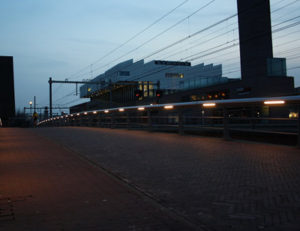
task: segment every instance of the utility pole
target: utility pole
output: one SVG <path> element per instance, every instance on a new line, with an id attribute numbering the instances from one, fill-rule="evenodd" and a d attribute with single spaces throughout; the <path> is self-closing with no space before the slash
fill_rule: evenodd
<path id="1" fill-rule="evenodd" d="M 34 112 L 36 112 L 36 96 L 34 96 Z"/>
<path id="2" fill-rule="evenodd" d="M 52 109 L 53 109 L 52 104 L 52 84 L 55 83 L 59 83 L 72 84 L 76 84 L 76 94 L 77 92 L 77 85 L 80 84 L 94 84 L 99 85 L 99 82 L 83 81 L 67 81 L 69 80 L 62 81 L 56 80 L 52 80 L 52 77 L 50 77 L 48 82 L 49 84 L 49 110 L 50 118 L 54 117 L 53 116 Z"/>
<path id="3" fill-rule="evenodd" d="M 50 77 L 48 82 L 49 84 L 49 106 L 50 118 L 52 118 L 52 77 Z"/>

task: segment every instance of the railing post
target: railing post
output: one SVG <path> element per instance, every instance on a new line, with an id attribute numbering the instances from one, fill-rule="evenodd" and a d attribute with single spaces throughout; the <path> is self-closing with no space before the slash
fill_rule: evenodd
<path id="1" fill-rule="evenodd" d="M 84 122 L 83 117 L 84 119 L 83 115 L 80 114 L 79 117 L 79 126 L 84 126 Z"/>
<path id="2" fill-rule="evenodd" d="M 130 115 L 129 114 L 131 113 L 127 112 L 126 113 L 126 117 L 127 129 L 130 129 Z"/>
<path id="3" fill-rule="evenodd" d="M 111 120 L 110 123 L 111 121 L 110 128 L 113 128 L 111 129 L 115 128 L 115 114 L 113 111 L 111 114 L 111 117 L 110 118 Z"/>
<path id="4" fill-rule="evenodd" d="M 88 114 L 87 117 L 87 123 L 88 127 L 93 127 L 93 119 L 94 115 L 93 114 L 91 115 Z"/>
<path id="5" fill-rule="evenodd" d="M 298 105 L 298 134 L 297 147 L 300 148 L 300 105 Z"/>
<path id="6" fill-rule="evenodd" d="M 205 113 L 204 108 L 202 108 L 201 113 L 201 126 L 204 127 L 205 121 L 205 117 L 204 119 Z"/>
<path id="7" fill-rule="evenodd" d="M 97 115 L 97 125 L 95 126 L 99 127 L 103 127 L 101 125 L 102 117 L 102 113 L 99 112 Z"/>
<path id="8" fill-rule="evenodd" d="M 180 107 L 178 110 L 178 132 L 180 135 L 184 135 L 184 124 L 183 111 Z"/>
<path id="9" fill-rule="evenodd" d="M 254 129 L 256 128 L 256 118 L 257 114 L 255 112 L 255 107 L 251 107 L 251 116 L 250 120 L 251 128 Z"/>
<path id="10" fill-rule="evenodd" d="M 148 127 L 148 131 L 150 131 L 151 133 L 152 129 L 152 122 L 151 109 L 148 109 L 147 112 L 147 117 Z"/>
<path id="11" fill-rule="evenodd" d="M 229 140 L 231 140 L 230 133 L 229 122 L 229 118 L 228 109 L 224 107 L 223 110 L 223 123 L 224 127 L 223 132 L 223 138 L 228 141 Z"/>

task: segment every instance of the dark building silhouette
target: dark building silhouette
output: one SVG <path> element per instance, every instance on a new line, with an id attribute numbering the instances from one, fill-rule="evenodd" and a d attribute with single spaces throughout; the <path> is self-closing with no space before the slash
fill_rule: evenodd
<path id="1" fill-rule="evenodd" d="M 243 80 L 250 80 L 258 78 L 262 78 L 268 76 L 268 72 L 267 67 L 268 65 L 267 60 L 273 58 L 272 36 L 271 25 L 270 5 L 269 0 L 237 0 L 238 8 L 239 33 L 240 39 L 240 48 L 241 70 Z"/>
<path id="2" fill-rule="evenodd" d="M 14 86 L 14 82 L 13 61 L 13 57 L 7 56 L 0 56 L 0 78 L 1 82 L 0 87 L 0 117 L 4 125 L 8 123 L 7 122 L 9 118 L 14 116 L 15 114 L 15 103 Z"/>
<path id="3" fill-rule="evenodd" d="M 294 93 L 294 79 L 291 77 L 287 77 L 286 64 L 286 58 L 273 58 L 272 32 L 270 6 L 269 0 L 237 0 L 238 10 L 239 31 L 240 41 L 240 48 L 241 70 L 242 78 L 240 89 L 246 89 L 250 94 L 244 94 L 245 97 L 286 95 Z"/>

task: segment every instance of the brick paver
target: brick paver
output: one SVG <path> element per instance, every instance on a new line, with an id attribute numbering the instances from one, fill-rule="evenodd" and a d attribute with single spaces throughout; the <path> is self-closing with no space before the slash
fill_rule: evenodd
<path id="1" fill-rule="evenodd" d="M 106 173 L 98 167 L 81 158 L 76 154 L 51 141 L 47 140 L 36 135 L 33 130 L 23 129 L 1 128 L 0 133 L 0 230 L 6 231 L 21 230 L 39 231 L 50 230 L 127 230 L 193 230 L 184 221 L 158 206 L 155 202 L 124 184 Z"/>
<path id="2" fill-rule="evenodd" d="M 221 139 L 204 137 L 182 136 L 175 134 L 151 133 L 139 131 L 117 130 L 94 128 L 44 128 L 35 130 L 36 133 L 57 141 L 83 155 L 112 172 L 120 176 L 154 196 L 163 205 L 189 218 L 196 224 L 203 224 L 211 230 L 266 230 L 270 231 L 289 230 L 300 230 L 300 150 L 294 147 L 257 143 L 234 141 L 227 142 Z"/>

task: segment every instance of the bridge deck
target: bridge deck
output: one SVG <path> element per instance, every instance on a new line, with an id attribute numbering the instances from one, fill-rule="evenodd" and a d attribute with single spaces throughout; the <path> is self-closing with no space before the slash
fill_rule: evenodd
<path id="1" fill-rule="evenodd" d="M 175 215 L 163 210 L 159 204 L 115 178 L 96 166 L 83 159 L 78 155 L 49 140 L 38 136 L 36 130 L 0 128 L 0 230 L 131 230 L 191 230 L 188 222 Z M 38 132 L 48 132 L 42 130 Z"/>
<path id="2" fill-rule="evenodd" d="M 166 231 L 160 222 L 169 216 L 180 218 L 185 224 L 189 222 L 209 230 L 298 230 L 300 213 L 300 150 L 294 147 L 239 141 L 224 141 L 218 138 L 180 136 L 176 134 L 154 133 L 139 131 L 117 130 L 98 128 L 44 128 L 27 130 L 0 130 L 0 145 L 4 151 L 0 158 L 1 169 L 0 180 L 1 184 L 0 193 L 13 198 L 32 195 L 21 202 L 15 202 L 19 206 L 28 206 L 27 213 L 15 213 L 17 222 L 24 215 L 49 222 L 58 221 L 56 225 L 71 225 L 67 222 L 75 218 L 78 223 L 88 220 L 85 224 L 96 219 L 95 213 L 106 215 L 100 218 L 106 220 L 108 227 L 110 219 L 120 219 L 120 223 L 133 224 L 128 221 L 135 222 L 139 214 L 148 219 L 147 224 L 154 224 Z M 124 185 L 114 182 L 115 177 L 120 179 L 132 189 L 150 195 L 150 205 L 144 202 L 134 193 L 123 192 Z M 168 216 L 150 206 L 157 203 L 166 209 Z M 134 215 L 123 217 L 122 211 L 135 211 Z M 112 173 L 109 178 L 99 168 Z M 33 207 L 44 204 L 51 207 L 43 206 L 41 210 Z M 82 203 L 81 197 L 93 199 L 84 199 L 89 205 Z M 165 225 L 169 227 L 176 222 L 173 220 Z M 65 215 L 70 207 L 73 215 Z M 125 202 L 122 208 L 118 207 L 124 198 Z M 116 217 L 106 211 L 116 211 Z M 51 208 L 51 216 L 44 216 Z M 86 161 L 98 167 L 91 167 Z M 39 204 L 37 194 L 42 198 Z M 155 214 L 154 222 L 150 217 Z M 34 208 L 41 212 L 36 214 Z M 22 175 L 26 179 L 18 178 Z M 15 182 L 11 184 L 2 182 Z M 133 206 L 129 201 L 134 201 Z M 14 172 L 20 172 L 20 176 Z M 108 207 L 102 207 L 103 203 Z"/>

